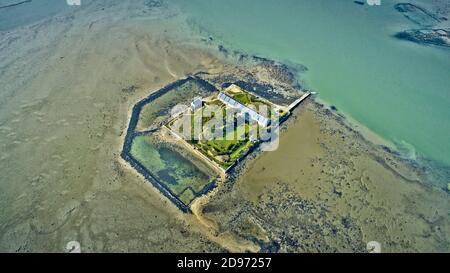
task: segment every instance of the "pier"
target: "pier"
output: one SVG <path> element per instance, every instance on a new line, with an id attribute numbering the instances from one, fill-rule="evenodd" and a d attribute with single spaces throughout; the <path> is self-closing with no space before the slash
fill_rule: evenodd
<path id="1" fill-rule="evenodd" d="M 308 92 L 307 92 L 298 99 L 296 100 L 288 106 L 287 110 L 290 111 L 294 109 L 296 107 L 303 101 L 307 98 L 312 94 L 309 90 Z"/>

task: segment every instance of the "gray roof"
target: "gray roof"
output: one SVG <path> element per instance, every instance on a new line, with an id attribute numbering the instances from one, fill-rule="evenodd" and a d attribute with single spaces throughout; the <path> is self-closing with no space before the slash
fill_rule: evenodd
<path id="1" fill-rule="evenodd" d="M 233 108 L 236 108 L 249 115 L 250 118 L 256 121 L 260 124 L 264 126 L 268 126 L 269 120 L 265 117 L 261 115 L 257 112 L 254 110 L 238 102 L 232 98 L 228 96 L 222 92 L 220 92 L 217 98 L 225 104 Z"/>
<path id="2" fill-rule="evenodd" d="M 192 107 L 195 111 L 198 107 L 199 109 L 202 105 L 202 97 L 195 97 L 191 103 L 191 109 Z"/>

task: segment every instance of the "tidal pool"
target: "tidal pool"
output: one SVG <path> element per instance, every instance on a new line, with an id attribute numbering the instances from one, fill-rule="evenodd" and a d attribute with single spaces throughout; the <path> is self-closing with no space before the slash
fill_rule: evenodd
<path id="1" fill-rule="evenodd" d="M 196 196 L 206 187 L 213 182 L 214 178 L 202 170 L 193 163 L 178 152 L 172 149 L 162 146 L 154 141 L 151 135 L 145 136 L 138 136 L 134 139 L 131 150 L 131 155 L 146 168 L 147 171 L 161 184 L 168 189 L 186 205 L 189 205 Z"/>

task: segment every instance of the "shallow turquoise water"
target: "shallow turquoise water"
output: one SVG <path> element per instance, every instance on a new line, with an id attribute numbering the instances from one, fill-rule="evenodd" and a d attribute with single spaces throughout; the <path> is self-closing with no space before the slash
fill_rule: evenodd
<path id="1" fill-rule="evenodd" d="M 0 9 L 0 31 L 4 31 L 20 26 L 33 23 L 46 18 L 57 14 L 62 11 L 71 9 L 65 0 L 33 0 L 33 1 L 15 6 L 6 8 Z M 25 0 L 0 0 L 0 6 L 4 6 L 22 2 Z"/>
<path id="2" fill-rule="evenodd" d="M 375 7 L 355 5 L 352 0 L 286 0 L 282 1 L 268 0 L 249 1 L 233 0 L 190 0 L 179 3 L 197 29 L 206 32 L 226 45 L 242 51 L 262 56 L 306 65 L 310 69 L 303 77 L 309 87 L 320 93 L 319 98 L 335 106 L 382 137 L 428 158 L 450 165 L 450 50 L 434 47 L 423 46 L 408 42 L 398 40 L 392 37 L 395 32 L 415 26 L 393 8 L 394 2 L 383 0 L 381 6 Z"/>

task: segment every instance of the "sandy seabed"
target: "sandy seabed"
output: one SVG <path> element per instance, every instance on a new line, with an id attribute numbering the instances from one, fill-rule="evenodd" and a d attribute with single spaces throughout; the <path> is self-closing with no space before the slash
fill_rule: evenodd
<path id="1" fill-rule="evenodd" d="M 241 176 L 233 183 L 226 183 L 209 199 L 201 204 L 202 218 L 181 212 L 124 163 L 119 156 L 130 110 L 133 104 L 149 92 L 187 74 L 203 71 L 217 73 L 230 68 L 231 64 L 221 59 L 211 50 L 198 46 L 200 38 L 192 36 L 183 16 L 176 9 L 154 1 L 86 1 L 78 8 L 27 26 L 20 27 L 0 33 L 0 174 L 0 252 L 65 252 L 68 241 L 79 241 L 83 252 L 209 252 L 232 251 L 365 251 L 367 241 L 380 241 L 384 251 L 449 251 L 450 203 L 447 192 L 429 186 L 422 182 L 421 174 L 401 160 L 366 140 L 343 124 L 339 117 L 320 105 L 311 101 L 299 108 L 283 133 L 278 151 L 263 154 L 247 163 Z"/>

